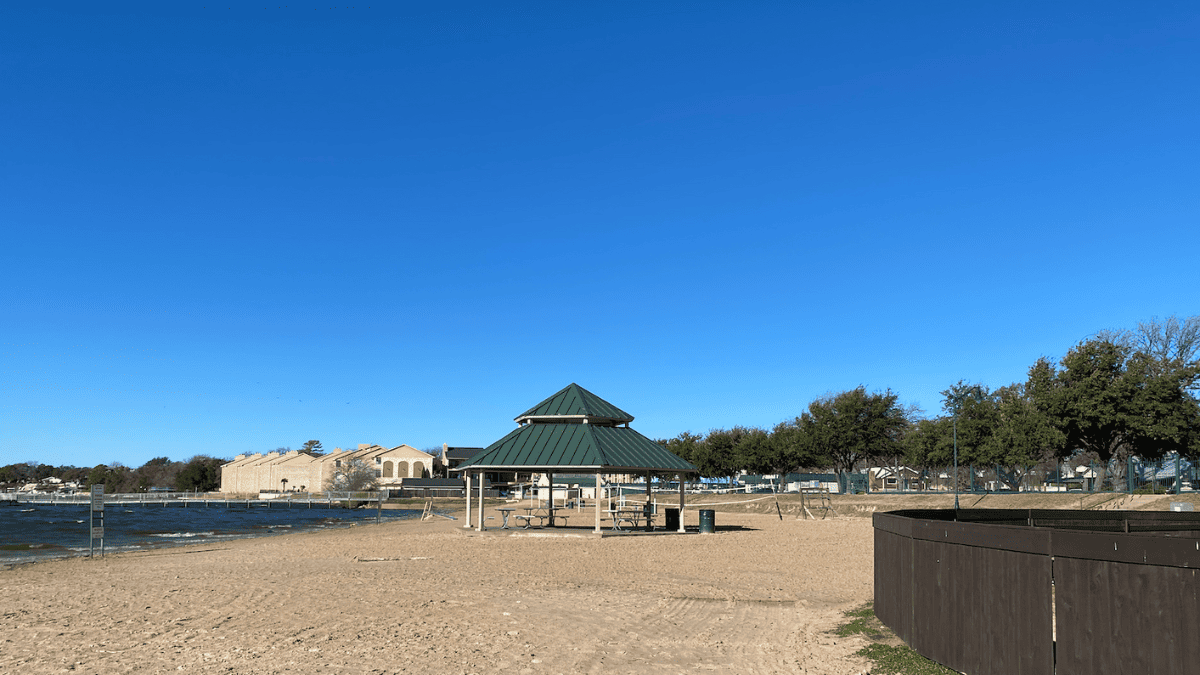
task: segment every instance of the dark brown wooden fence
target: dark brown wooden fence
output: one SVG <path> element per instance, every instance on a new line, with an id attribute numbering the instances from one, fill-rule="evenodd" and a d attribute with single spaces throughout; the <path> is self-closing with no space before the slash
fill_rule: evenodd
<path id="1" fill-rule="evenodd" d="M 882 621 L 915 650 L 933 660 L 970 675 L 1094 675 L 1100 673 L 1136 673 L 1140 675 L 1196 675 L 1200 667 L 1200 513 L 1027 510 L 941 510 L 875 513 L 875 612 Z"/>

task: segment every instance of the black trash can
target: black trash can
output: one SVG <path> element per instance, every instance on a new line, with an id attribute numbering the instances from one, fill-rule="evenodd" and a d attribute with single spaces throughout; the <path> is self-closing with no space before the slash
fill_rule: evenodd
<path id="1" fill-rule="evenodd" d="M 699 533 L 715 533 L 715 511 L 710 509 L 701 509 L 699 512 Z"/>
<path id="2" fill-rule="evenodd" d="M 678 508 L 665 508 L 665 524 L 664 526 L 667 531 L 678 531 L 680 522 L 680 512 Z"/>

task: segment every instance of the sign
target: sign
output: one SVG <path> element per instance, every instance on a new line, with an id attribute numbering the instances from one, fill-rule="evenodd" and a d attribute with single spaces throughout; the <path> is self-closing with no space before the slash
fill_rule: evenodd
<path id="1" fill-rule="evenodd" d="M 104 552 L 104 485 L 91 485 L 91 515 L 89 545 L 89 557 L 94 556 L 96 539 L 100 541 L 100 549 L 102 557 Z"/>
<path id="2" fill-rule="evenodd" d="M 1194 511 L 1194 504 L 1190 502 L 1170 502 L 1171 511 L 1178 512 L 1189 512 Z"/>

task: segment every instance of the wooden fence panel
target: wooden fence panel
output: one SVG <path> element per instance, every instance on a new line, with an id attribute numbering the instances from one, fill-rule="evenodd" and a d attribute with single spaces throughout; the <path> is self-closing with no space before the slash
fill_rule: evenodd
<path id="1" fill-rule="evenodd" d="M 1058 557 L 1054 560 L 1055 598 L 1057 619 L 1057 665 L 1059 675 L 1090 675 L 1094 673 L 1138 673 L 1144 675 L 1193 675 L 1200 671 L 1200 581 L 1196 569 L 1190 569 L 1098 560 Z"/>

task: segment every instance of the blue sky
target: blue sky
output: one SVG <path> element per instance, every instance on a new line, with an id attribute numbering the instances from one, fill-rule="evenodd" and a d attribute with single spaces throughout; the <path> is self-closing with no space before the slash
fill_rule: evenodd
<path id="1" fill-rule="evenodd" d="M 635 415 L 634 427 L 651 438 L 738 424 L 767 427 L 800 414 L 816 396 L 865 385 L 937 414 L 941 390 L 962 378 L 997 386 L 1020 380 L 1038 356 L 1057 357 L 1089 334 L 1159 316 L 1200 314 L 1198 149 L 1200 12 L 1193 3 L 718 3 L 712 2 L 432 3 L 334 7 L 221 4 L 43 3 L 0 11 L 0 283 L 0 461 L 84 465 L 265 451 L 318 438 L 329 448 L 359 443 L 485 446 L 511 430 L 513 416 L 574 381 Z"/>

